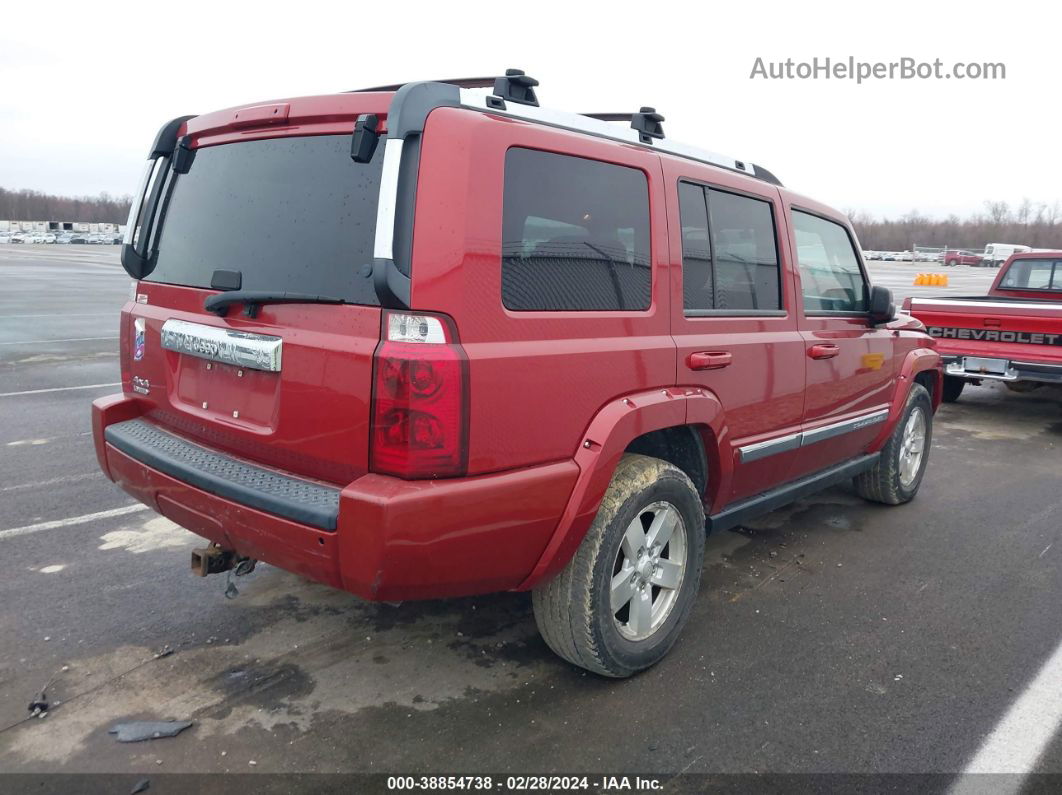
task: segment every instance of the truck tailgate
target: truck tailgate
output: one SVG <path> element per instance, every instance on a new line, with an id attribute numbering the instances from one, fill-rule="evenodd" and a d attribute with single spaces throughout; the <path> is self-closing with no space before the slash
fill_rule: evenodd
<path id="1" fill-rule="evenodd" d="M 909 312 L 925 324 L 929 334 L 939 340 L 939 349 L 942 354 L 960 354 L 1038 361 L 1062 361 L 1062 305 L 1023 299 L 1003 299 L 996 297 L 910 298 Z"/>

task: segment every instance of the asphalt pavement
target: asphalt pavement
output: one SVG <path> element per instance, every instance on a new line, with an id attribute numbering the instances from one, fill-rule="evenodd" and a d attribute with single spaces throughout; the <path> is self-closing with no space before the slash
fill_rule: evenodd
<path id="1" fill-rule="evenodd" d="M 628 681 L 609 681 L 584 673 L 553 656 L 536 634 L 528 595 L 515 594 L 397 605 L 374 605 L 267 566 L 238 581 L 240 596 L 224 599 L 225 577 L 191 577 L 187 560 L 196 537 L 133 502 L 98 472 L 90 434 L 89 402 L 118 388 L 117 314 L 130 286 L 110 247 L 0 246 L 0 581 L 0 771 L 89 773 L 262 772 L 723 774 L 738 773 L 939 774 L 942 788 L 982 750 L 1062 642 L 1062 391 L 1044 389 L 1019 396 L 996 386 L 972 388 L 937 414 L 929 471 L 916 501 L 894 509 L 862 502 L 848 487 L 834 489 L 709 540 L 701 593 L 682 639 L 661 665 Z M 107 728 L 128 718 L 194 720 L 178 737 L 120 745 Z M 875 279 L 903 295 L 925 264 L 872 263 Z M 947 268 L 954 294 L 982 293 L 996 271 Z M 1053 738 L 1033 769 L 1062 774 L 1062 739 L 1055 724 Z M 49 681 L 47 718 L 28 718 L 28 701 Z"/>

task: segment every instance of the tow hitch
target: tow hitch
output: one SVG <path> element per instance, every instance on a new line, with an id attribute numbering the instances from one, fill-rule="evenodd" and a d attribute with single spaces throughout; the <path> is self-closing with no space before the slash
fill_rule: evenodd
<path id="1" fill-rule="evenodd" d="M 191 553 L 191 571 L 197 576 L 204 577 L 210 574 L 222 573 L 234 567 L 235 551 L 227 550 L 214 543 L 207 547 L 193 549 Z"/>
<path id="2" fill-rule="evenodd" d="M 193 574 L 202 577 L 212 574 L 228 572 L 225 593 L 226 597 L 232 599 L 238 595 L 238 590 L 235 585 L 234 578 L 244 576 L 251 573 L 257 565 L 257 561 L 247 557 L 240 556 L 233 550 L 223 548 L 217 544 L 212 544 L 208 547 L 193 549 L 191 555 L 191 569 Z"/>

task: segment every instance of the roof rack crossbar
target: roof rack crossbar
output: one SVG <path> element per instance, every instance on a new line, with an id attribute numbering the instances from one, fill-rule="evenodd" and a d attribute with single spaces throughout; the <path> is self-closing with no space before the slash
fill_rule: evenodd
<path id="1" fill-rule="evenodd" d="M 616 122 L 630 122 L 634 117 L 634 113 L 630 112 L 605 112 L 601 113 L 582 113 L 579 115 L 603 121 Z"/>
<path id="2" fill-rule="evenodd" d="M 409 81 L 410 83 L 417 82 L 430 82 L 451 85 L 461 88 L 492 88 L 499 78 L 494 76 L 440 79 L 428 81 Z M 408 83 L 395 84 L 350 90 L 343 93 L 391 92 L 396 91 Z"/>

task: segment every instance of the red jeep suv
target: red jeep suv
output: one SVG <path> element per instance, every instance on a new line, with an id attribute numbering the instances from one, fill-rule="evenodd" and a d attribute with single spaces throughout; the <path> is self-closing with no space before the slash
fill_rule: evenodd
<path id="1" fill-rule="evenodd" d="M 562 658 L 603 675 L 624 677 L 656 663 L 676 641 L 698 592 L 706 530 L 725 529 L 835 483 L 848 480 L 866 498 L 894 505 L 913 498 L 924 474 L 941 383 L 940 359 L 918 320 L 895 313 L 889 291 L 869 284 L 853 231 L 843 215 L 786 189 L 763 167 L 671 142 L 656 111 L 586 116 L 540 108 L 533 79 L 512 69 L 502 78 L 413 83 L 327 96 L 297 98 L 174 119 L 157 134 L 129 223 L 121 261 L 136 283 L 119 321 L 123 393 L 95 401 L 92 418 L 99 465 L 128 493 L 212 543 L 193 552 L 193 568 L 201 575 L 266 562 L 372 600 L 403 600 L 529 589 L 541 635 Z"/>

